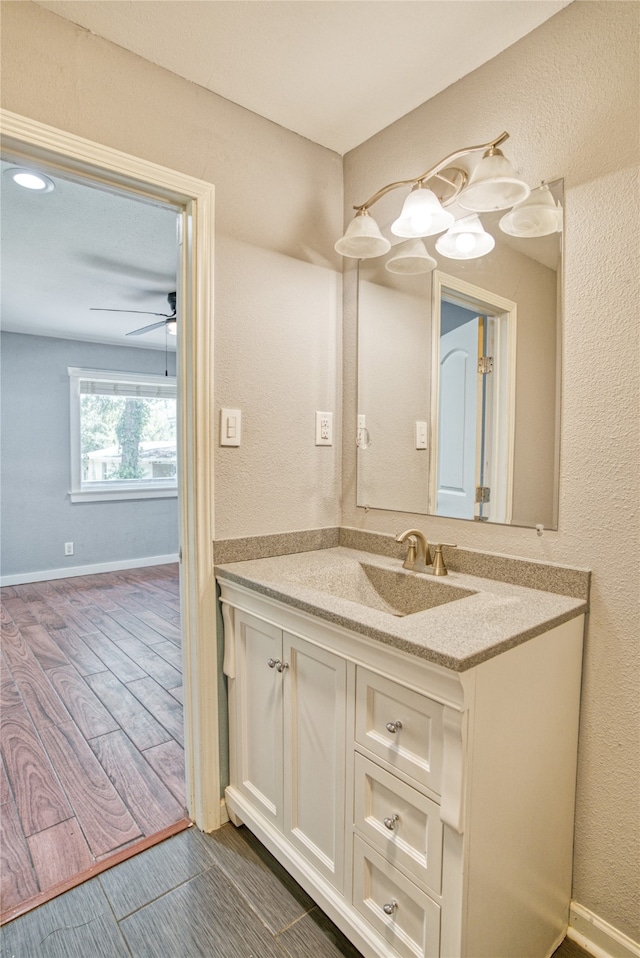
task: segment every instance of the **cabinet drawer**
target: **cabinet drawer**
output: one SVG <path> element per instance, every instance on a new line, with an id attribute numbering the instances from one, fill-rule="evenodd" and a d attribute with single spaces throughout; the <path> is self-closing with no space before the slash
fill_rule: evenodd
<path id="1" fill-rule="evenodd" d="M 355 759 L 355 796 L 354 825 L 381 854 L 411 878 L 439 894 L 441 887 L 442 857 L 442 827 L 438 805 L 425 796 L 356 752 Z"/>
<path id="2" fill-rule="evenodd" d="M 394 950 L 394 954 L 407 958 L 435 958 L 439 953 L 440 929 L 440 907 L 366 843 L 354 835 L 354 906 L 373 928 Z"/>
<path id="3" fill-rule="evenodd" d="M 442 724 L 443 706 L 390 680 L 358 667 L 356 687 L 356 741 L 396 768 L 406 773 L 420 784 L 425 785 L 440 795 L 441 789 L 442 757 Z"/>

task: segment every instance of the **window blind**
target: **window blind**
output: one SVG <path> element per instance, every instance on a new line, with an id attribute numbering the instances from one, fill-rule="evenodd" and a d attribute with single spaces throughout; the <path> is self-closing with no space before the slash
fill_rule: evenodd
<path id="1" fill-rule="evenodd" d="M 176 384 L 158 383 L 145 383 L 123 382 L 79 379 L 79 395 L 98 395 L 128 398 L 143 398 L 176 399 Z"/>

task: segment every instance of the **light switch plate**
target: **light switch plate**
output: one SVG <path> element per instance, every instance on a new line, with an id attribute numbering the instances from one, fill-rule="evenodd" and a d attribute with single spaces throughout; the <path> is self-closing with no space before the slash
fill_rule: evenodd
<path id="1" fill-rule="evenodd" d="M 237 409 L 226 409 L 221 409 L 220 424 L 220 446 L 240 446 L 241 442 L 241 410 Z"/>

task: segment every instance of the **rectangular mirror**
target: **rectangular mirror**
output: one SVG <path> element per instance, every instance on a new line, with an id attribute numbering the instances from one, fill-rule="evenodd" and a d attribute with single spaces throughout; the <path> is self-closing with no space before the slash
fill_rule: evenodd
<path id="1" fill-rule="evenodd" d="M 445 257 L 434 249 L 436 237 L 424 238 L 424 246 L 438 264 L 432 272 L 405 275 L 385 269 L 388 256 L 358 262 L 358 338 L 357 505 L 363 507 L 556 529 L 559 467 L 562 253 L 561 232 L 529 238 L 506 235 L 497 225 L 503 213 L 482 213 L 482 224 L 495 240 L 495 248 L 481 258 L 462 260 Z M 556 202 L 563 203 L 563 183 L 559 180 L 548 184 Z"/>

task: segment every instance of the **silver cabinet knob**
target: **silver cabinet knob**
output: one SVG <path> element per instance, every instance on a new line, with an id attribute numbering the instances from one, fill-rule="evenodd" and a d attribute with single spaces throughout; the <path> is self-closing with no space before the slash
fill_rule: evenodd
<path id="1" fill-rule="evenodd" d="M 275 665 L 276 670 L 281 673 L 290 667 L 288 663 L 284 663 L 278 660 Z"/>
<path id="2" fill-rule="evenodd" d="M 392 915 L 397 910 L 398 904 L 396 900 L 392 898 L 392 901 L 383 905 L 382 908 L 386 915 Z"/>
<path id="3" fill-rule="evenodd" d="M 268 658 L 267 663 L 268 667 L 272 669 L 277 667 L 281 664 L 279 659 Z"/>
<path id="4" fill-rule="evenodd" d="M 393 816 L 384 818 L 383 821 L 384 826 L 389 830 L 392 831 L 395 829 L 396 825 L 399 820 L 399 816 L 395 813 Z"/>
<path id="5" fill-rule="evenodd" d="M 394 734 L 403 727 L 402 722 L 398 720 L 394 722 L 387 722 L 386 727 L 387 731 Z"/>

